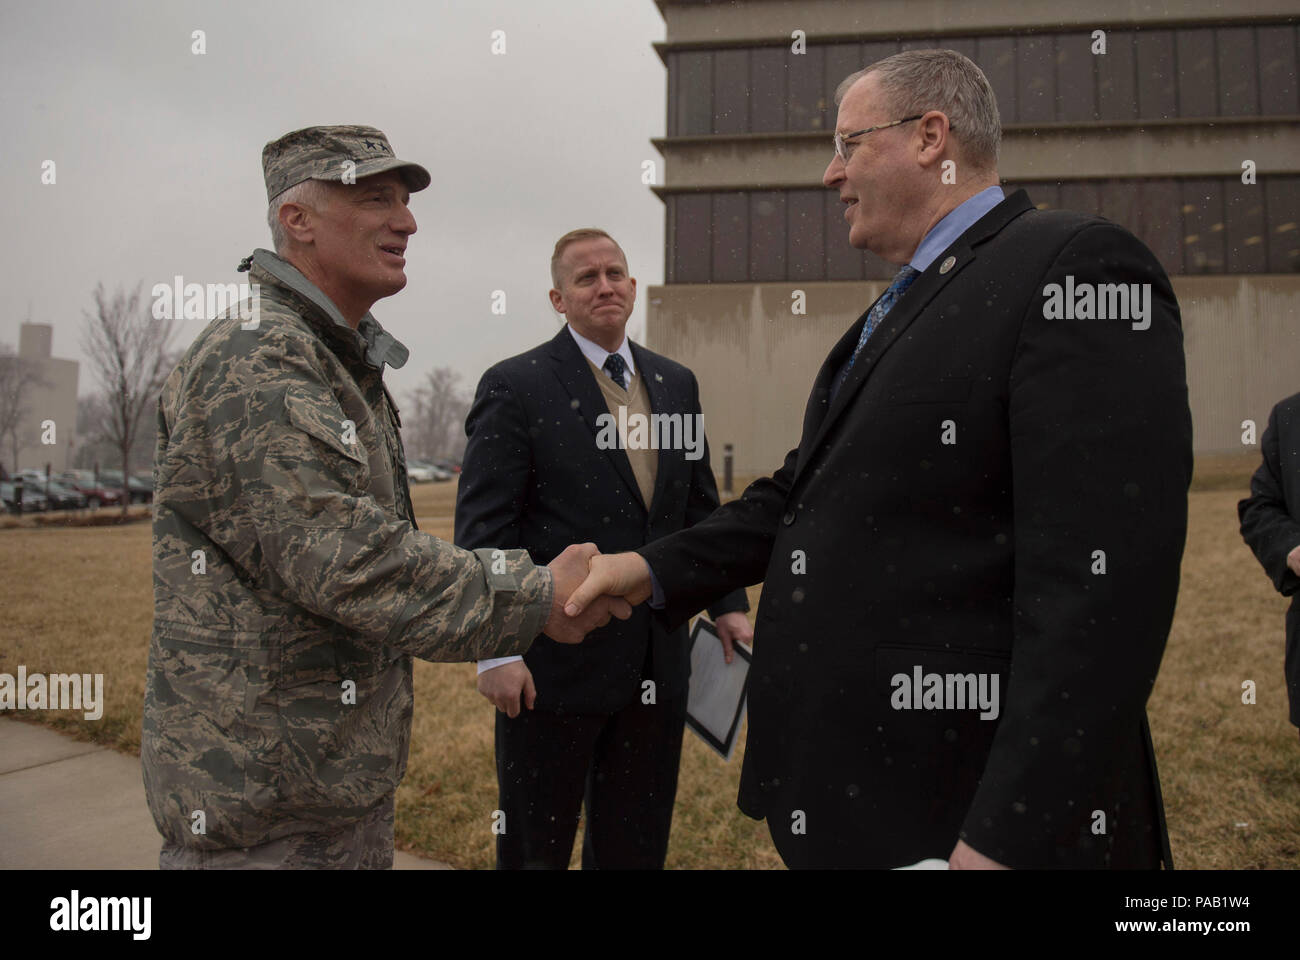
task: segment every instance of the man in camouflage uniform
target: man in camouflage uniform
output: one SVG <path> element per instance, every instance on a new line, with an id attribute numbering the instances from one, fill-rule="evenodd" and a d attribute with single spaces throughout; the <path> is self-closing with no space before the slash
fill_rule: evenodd
<path id="1" fill-rule="evenodd" d="M 153 536 L 155 611 L 144 706 L 142 765 L 149 806 L 164 840 L 159 864 L 165 868 L 278 867 L 392 867 L 394 796 L 406 766 L 412 714 L 412 655 L 435 661 L 467 661 L 523 653 L 540 632 L 568 643 L 631 608 L 611 599 L 593 617 L 566 618 L 560 606 L 585 575 L 594 545 L 571 548 L 548 567 L 534 567 L 525 550 L 464 550 L 416 530 L 395 408 L 382 380 L 383 366 L 402 367 L 409 352 L 368 313 L 371 304 L 405 286 L 403 251 L 416 226 L 406 202 L 431 181 L 423 167 L 396 159 L 383 133 L 371 127 L 335 126 L 298 130 L 264 147 L 263 164 L 277 255 L 260 248 L 242 264 L 254 286 L 253 309 L 215 320 L 201 332 L 165 385 L 159 401 Z"/>

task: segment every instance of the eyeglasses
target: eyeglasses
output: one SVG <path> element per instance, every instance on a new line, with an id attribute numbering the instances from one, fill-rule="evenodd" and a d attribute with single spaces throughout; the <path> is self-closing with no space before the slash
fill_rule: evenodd
<path id="1" fill-rule="evenodd" d="M 846 147 L 849 140 L 868 134 L 874 131 L 895 126 L 914 120 L 920 119 L 923 115 L 916 115 L 887 123 L 870 127 L 851 133 L 843 135 L 838 132 L 834 133 L 834 145 L 836 156 L 846 165 L 849 159 Z"/>

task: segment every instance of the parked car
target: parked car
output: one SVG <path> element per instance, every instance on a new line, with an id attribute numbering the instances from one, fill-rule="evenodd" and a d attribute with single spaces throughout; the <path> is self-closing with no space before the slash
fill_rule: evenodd
<path id="1" fill-rule="evenodd" d="M 22 508 L 23 513 L 43 512 L 49 509 L 49 503 L 43 492 L 24 479 L 23 489 Z M 0 501 L 3 501 L 5 511 L 13 513 L 17 512 L 17 496 L 16 483 L 9 481 L 1 481 L 0 486 Z"/>
<path id="2" fill-rule="evenodd" d="M 421 462 L 426 466 L 432 469 L 434 480 L 440 482 L 448 481 L 454 478 L 455 474 L 443 465 L 444 461 L 430 460 L 422 460 Z"/>
<path id="3" fill-rule="evenodd" d="M 462 468 L 461 463 L 447 458 L 442 458 L 432 461 L 434 465 L 454 475 L 459 474 Z"/>
<path id="4" fill-rule="evenodd" d="M 47 478 L 45 474 L 38 470 L 29 468 L 21 471 L 24 487 L 24 498 L 25 504 L 30 493 L 39 492 L 48 500 L 48 509 L 79 509 L 87 506 L 86 497 L 54 477 Z"/>
<path id="5" fill-rule="evenodd" d="M 431 465 L 418 460 L 408 460 L 406 465 L 408 480 L 412 483 L 420 483 L 431 482 L 435 479 L 434 474 L 435 468 Z"/>
<path id="6" fill-rule="evenodd" d="M 119 505 L 122 500 L 122 492 L 119 485 L 115 490 L 101 479 L 97 485 L 93 470 L 67 470 L 58 478 L 87 497 L 88 504 L 92 509 L 102 505 Z"/>
<path id="7" fill-rule="evenodd" d="M 130 503 L 147 503 L 152 501 L 153 493 L 152 480 L 147 485 L 135 476 L 131 476 L 128 481 Z M 117 470 L 101 469 L 100 474 L 101 483 L 120 491 L 122 487 L 122 472 Z"/>
<path id="8" fill-rule="evenodd" d="M 48 498 L 50 509 L 85 509 L 88 505 L 88 498 L 71 486 L 53 478 L 47 482 L 43 479 L 32 481 L 31 488 L 40 492 Z"/>

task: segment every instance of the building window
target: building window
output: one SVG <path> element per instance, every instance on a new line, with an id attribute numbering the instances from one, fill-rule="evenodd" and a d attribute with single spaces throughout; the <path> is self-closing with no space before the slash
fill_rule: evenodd
<path id="1" fill-rule="evenodd" d="M 1217 178 L 1151 178 L 1002 184 L 1008 196 L 1022 185 L 1038 209 L 1066 209 L 1102 216 L 1130 230 L 1150 248 L 1169 275 L 1300 273 L 1300 176 L 1262 177 L 1257 185 L 1243 185 L 1237 175 Z M 668 195 L 668 283 L 783 282 L 889 280 L 898 269 L 873 254 L 850 248 L 843 207 L 834 191 L 795 189 L 772 191 L 729 191 Z"/>
<path id="2" fill-rule="evenodd" d="M 1290 115 L 1300 112 L 1296 88 L 1297 24 L 1106 31 L 1106 54 L 1094 54 L 1091 31 L 1038 33 L 999 37 L 934 37 L 915 40 L 825 44 L 809 43 L 804 54 L 794 54 L 786 44 L 745 49 L 673 51 L 668 54 L 668 136 L 830 130 L 835 120 L 834 90 L 847 75 L 903 49 L 941 47 L 958 50 L 978 62 L 994 88 L 1003 124 Z"/>

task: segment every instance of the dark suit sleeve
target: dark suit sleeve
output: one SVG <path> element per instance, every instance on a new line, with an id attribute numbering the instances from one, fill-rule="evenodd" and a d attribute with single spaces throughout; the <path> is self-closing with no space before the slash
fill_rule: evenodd
<path id="1" fill-rule="evenodd" d="M 960 834 L 974 850 L 1012 867 L 1043 863 L 1043 843 L 1077 846 L 1102 807 L 1110 831 L 1118 818 L 1110 765 L 1116 745 L 1140 737 L 1145 705 L 1156 677 L 1174 612 L 1187 519 L 1187 493 L 1191 471 L 1191 430 L 1178 306 L 1167 278 L 1151 252 L 1114 224 L 1096 224 L 1074 234 L 1032 293 L 1012 363 L 1008 407 L 1014 503 L 1014 575 L 1012 659 L 998 729 L 976 794 Z M 1150 329 L 1134 330 L 1128 320 L 1045 319 L 1043 286 L 1064 283 L 1068 274 L 1078 283 L 1151 283 Z"/>
<path id="2" fill-rule="evenodd" d="M 1292 516 L 1286 503 L 1279 452 L 1278 408 L 1274 407 L 1261 440 L 1263 461 L 1251 479 L 1251 496 L 1239 502 L 1238 507 L 1241 534 L 1280 593 L 1290 597 L 1300 587 L 1300 580 L 1286 563 L 1287 556 L 1300 542 L 1300 526 Z"/>
<path id="3" fill-rule="evenodd" d="M 531 444 L 524 410 L 500 368 L 491 368 L 481 379 L 466 422 L 467 442 L 459 483 L 455 513 L 455 544 L 470 549 L 483 547 L 520 548 L 520 524 L 525 505 L 531 469 Z"/>
<path id="4" fill-rule="evenodd" d="M 666 600 L 663 616 L 670 627 L 677 627 L 713 599 L 726 592 L 758 583 L 764 577 L 797 460 L 797 449 L 789 452 L 782 468 L 772 476 L 753 481 L 740 498 L 717 508 L 706 518 L 690 528 L 655 541 L 636 551 L 645 558 L 662 586 Z"/>
<path id="5" fill-rule="evenodd" d="M 721 505 L 712 468 L 708 443 L 705 437 L 701 459 L 694 460 L 686 509 L 686 522 L 688 529 L 710 515 Z M 744 588 L 737 588 L 709 605 L 707 610 L 713 620 L 729 612 L 745 612 L 750 609 Z M 698 382 L 693 373 L 690 373 L 691 399 L 691 411 L 697 415 L 701 413 L 698 391 Z"/>

